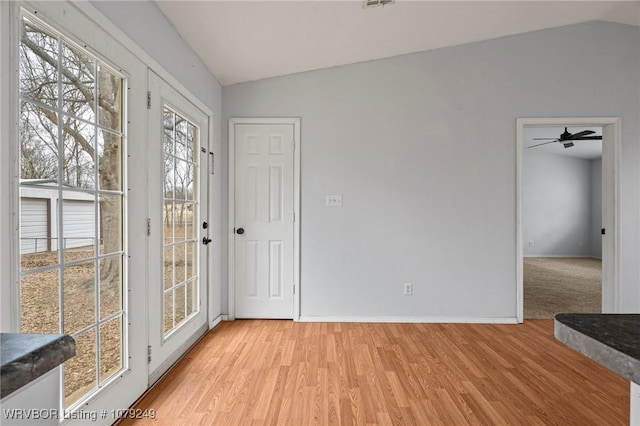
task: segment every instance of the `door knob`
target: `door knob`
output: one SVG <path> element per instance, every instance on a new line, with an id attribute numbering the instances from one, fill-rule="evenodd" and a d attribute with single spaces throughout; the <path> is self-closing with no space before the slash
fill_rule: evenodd
<path id="1" fill-rule="evenodd" d="M 244 229 L 242 228 L 238 228 L 236 232 L 238 232 L 236 233 L 240 235 L 244 234 Z"/>
<path id="2" fill-rule="evenodd" d="M 212 240 L 209 238 L 205 236 L 204 238 L 203 236 L 202 242 L 204 245 L 208 245 Z"/>

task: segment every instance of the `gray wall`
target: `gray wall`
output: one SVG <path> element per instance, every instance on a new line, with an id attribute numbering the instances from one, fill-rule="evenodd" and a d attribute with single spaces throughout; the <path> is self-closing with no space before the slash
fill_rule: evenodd
<path id="1" fill-rule="evenodd" d="M 591 216 L 590 245 L 591 251 L 590 256 L 595 258 L 602 259 L 602 237 L 601 233 L 602 223 L 602 159 L 590 160 L 591 200 Z"/>
<path id="2" fill-rule="evenodd" d="M 171 24 L 152 1 L 91 1 L 92 5 L 113 22 L 148 54 L 204 104 L 213 111 L 213 133 L 211 139 L 213 150 L 216 154 L 215 169 L 220 171 L 222 156 L 218 154 L 222 151 L 222 132 L 221 128 L 222 104 L 222 90 L 220 85 L 197 56 L 183 40 Z M 223 208 L 221 175 L 218 173 L 214 180 L 214 185 L 209 195 L 213 197 L 215 208 L 210 218 L 213 243 L 211 247 L 213 254 L 212 265 L 214 276 L 211 291 L 218 308 L 222 302 L 222 248 L 220 244 L 222 240 L 222 216 Z M 215 316 L 219 314 L 219 311 L 210 313 Z"/>
<path id="3" fill-rule="evenodd" d="M 523 157 L 522 180 L 522 230 L 525 256 L 552 256 L 583 257 L 590 256 L 592 252 L 591 246 L 592 232 L 591 218 L 592 212 L 592 194 L 591 161 L 559 155 L 538 154 L 526 149 Z"/>
<path id="4" fill-rule="evenodd" d="M 301 309 L 302 316 L 381 317 L 515 318 L 516 314 L 515 123 L 516 117 L 589 116 L 622 116 L 621 201 L 623 311 L 640 311 L 640 231 L 637 216 L 640 209 L 639 144 L 640 28 L 601 22 L 592 22 L 449 48 L 236 85 L 223 88 L 223 118 L 257 116 L 298 116 L 302 118 Z M 328 209 L 324 207 L 324 194 L 344 194 L 344 207 Z M 414 296 L 402 296 L 403 282 L 414 283 Z"/>

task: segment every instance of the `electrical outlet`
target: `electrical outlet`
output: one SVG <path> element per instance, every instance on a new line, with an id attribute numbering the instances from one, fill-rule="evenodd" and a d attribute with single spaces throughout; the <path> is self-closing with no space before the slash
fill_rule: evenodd
<path id="1" fill-rule="evenodd" d="M 404 295 L 412 295 L 412 284 L 410 283 L 404 283 Z"/>
<path id="2" fill-rule="evenodd" d="M 534 247 L 534 240 L 529 240 L 528 243 L 529 247 Z"/>
<path id="3" fill-rule="evenodd" d="M 342 207 L 342 195 L 326 195 L 326 206 L 329 207 Z"/>

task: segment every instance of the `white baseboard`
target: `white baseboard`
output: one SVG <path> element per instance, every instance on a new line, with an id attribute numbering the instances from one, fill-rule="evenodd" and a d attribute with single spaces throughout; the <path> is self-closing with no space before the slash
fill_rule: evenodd
<path id="1" fill-rule="evenodd" d="M 300 316 L 299 322 L 338 322 L 377 323 L 457 323 L 480 324 L 518 324 L 517 318 L 513 317 L 490 317 L 488 318 L 478 317 L 388 317 L 331 316 Z"/>
<path id="2" fill-rule="evenodd" d="M 218 315 L 217 317 L 210 321 L 209 326 L 209 330 L 210 330 L 216 327 L 221 321 L 225 321 L 225 315 Z"/>
<path id="3" fill-rule="evenodd" d="M 575 255 L 525 255 L 524 258 L 593 258 L 600 259 L 593 256 L 587 255 L 579 255 L 581 256 Z"/>

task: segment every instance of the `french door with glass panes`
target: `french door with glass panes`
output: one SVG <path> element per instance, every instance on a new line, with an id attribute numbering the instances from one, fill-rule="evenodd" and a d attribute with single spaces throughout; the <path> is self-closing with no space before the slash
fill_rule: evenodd
<path id="1" fill-rule="evenodd" d="M 76 340 L 76 355 L 64 364 L 61 375 L 62 387 L 60 406 L 66 415 L 75 410 L 112 410 L 127 407 L 146 389 L 145 304 L 145 287 L 129 285 L 146 281 L 144 240 L 147 234 L 128 224 L 144 220 L 145 197 L 133 201 L 131 192 L 146 193 L 144 176 L 145 144 L 128 144 L 132 140 L 144 140 L 145 122 L 145 65 L 114 41 L 73 6 L 45 2 L 24 11 L 12 3 L 19 55 L 17 59 L 19 102 L 16 151 L 19 159 L 18 204 L 18 234 L 20 261 L 18 268 L 19 331 L 33 333 L 67 333 Z M 108 424 L 118 420 L 109 414 L 96 422 Z M 62 29 L 72 29 L 81 41 L 66 35 Z M 109 59 L 95 52 L 109 52 Z M 128 171 L 128 157 L 135 167 Z"/>
<path id="2" fill-rule="evenodd" d="M 150 263 L 149 286 L 149 383 L 153 383 L 208 329 L 207 300 L 208 227 L 202 224 L 207 222 L 209 162 L 208 137 L 208 116 L 150 70 L 148 79 L 150 100 L 149 121 L 150 152 L 149 165 L 150 226 L 149 249 Z"/>

